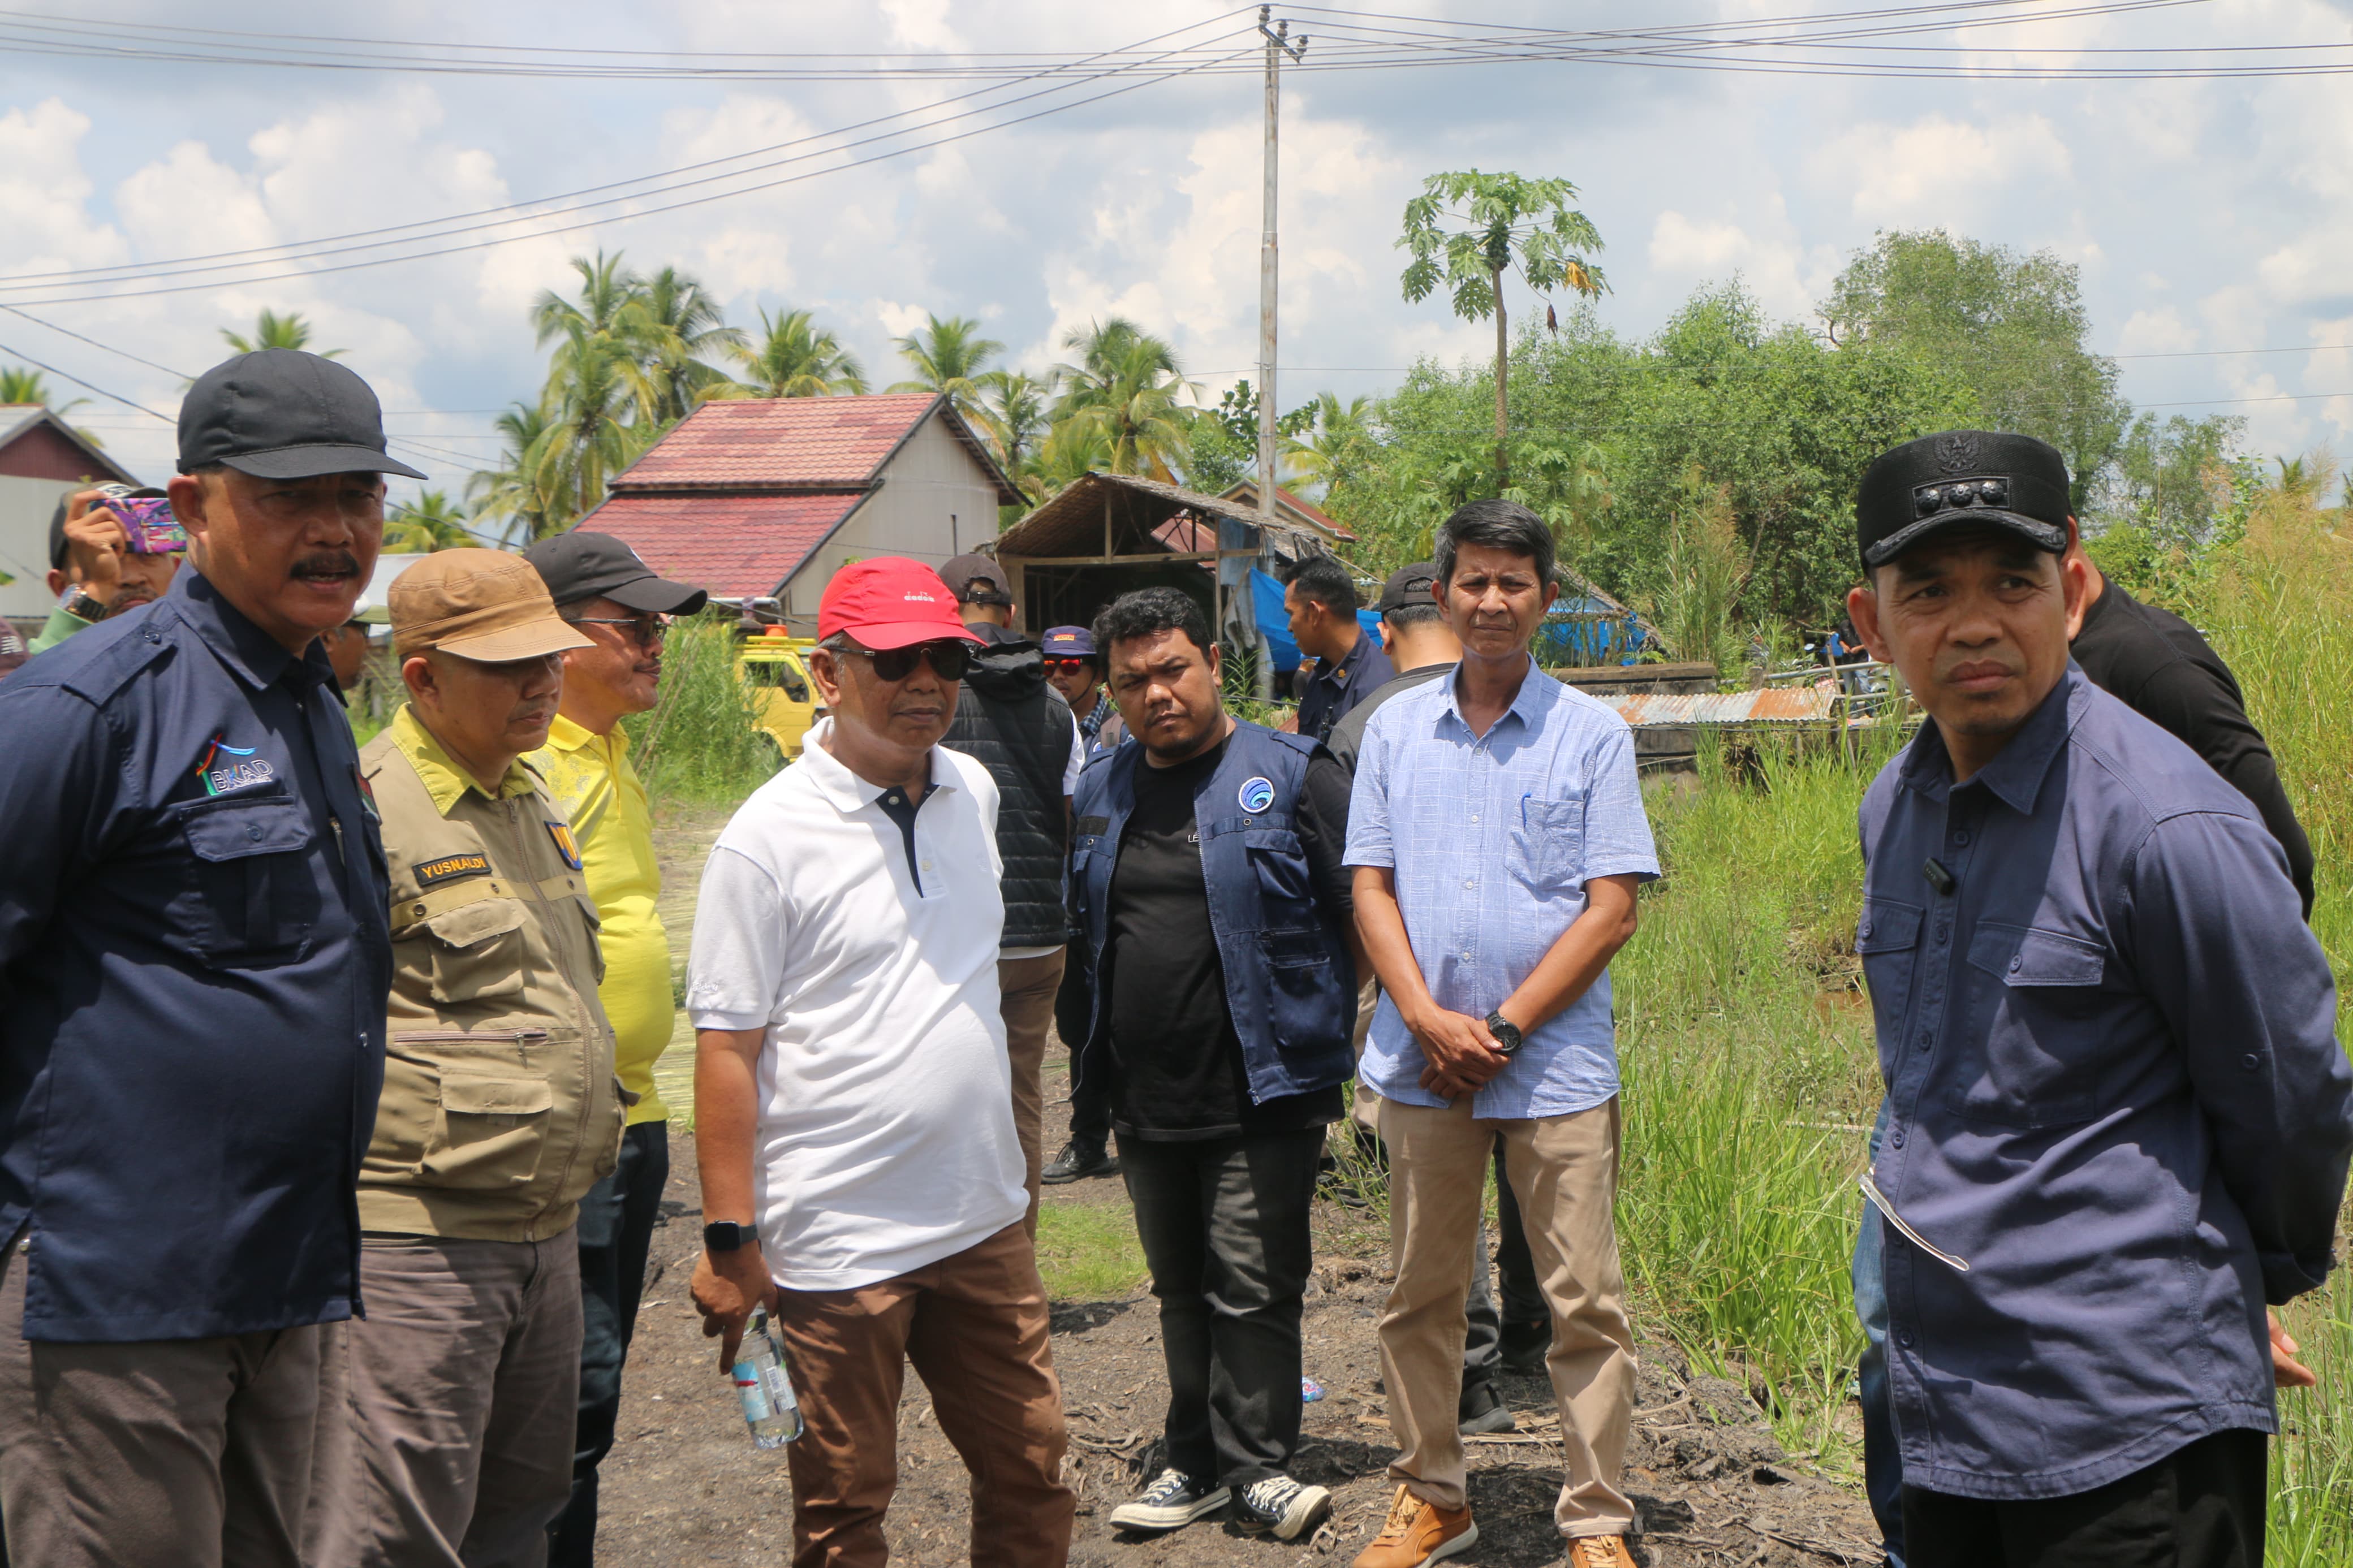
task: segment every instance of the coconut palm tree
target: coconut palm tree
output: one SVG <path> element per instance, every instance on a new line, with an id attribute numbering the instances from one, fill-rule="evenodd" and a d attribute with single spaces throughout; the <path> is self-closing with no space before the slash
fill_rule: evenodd
<path id="1" fill-rule="evenodd" d="M 299 312 L 289 312 L 282 316 L 266 309 L 259 310 L 251 338 L 224 328 L 220 335 L 239 353 L 272 349 L 305 350 L 331 359 L 344 353 L 343 349 L 322 350 L 308 349 L 313 330 Z"/>
<path id="2" fill-rule="evenodd" d="M 388 509 L 393 513 L 384 531 L 383 548 L 389 552 L 424 552 L 474 545 L 479 542 L 465 526 L 466 515 L 442 490 L 423 490 L 415 503 Z"/>
<path id="3" fill-rule="evenodd" d="M 1035 500 L 1044 500 L 1091 471 L 1115 471 L 1109 439 L 1097 422 L 1071 420 L 1057 425 L 1038 447 L 1026 469 L 1021 487 Z"/>
<path id="4" fill-rule="evenodd" d="M 638 297 L 624 307 L 625 336 L 634 343 L 639 359 L 640 421 L 675 421 L 689 413 L 714 388 L 729 379 L 708 359 L 744 344 L 743 330 L 726 324 L 720 306 L 697 279 L 674 268 L 665 267 L 646 279 Z"/>
<path id="5" fill-rule="evenodd" d="M 977 378 L 985 393 L 977 411 L 977 422 L 993 441 L 1005 471 L 1027 490 L 1024 479 L 1050 429 L 1048 401 L 1054 394 L 1054 378 L 1050 374 L 1043 383 L 1021 372 L 992 371 Z"/>
<path id="6" fill-rule="evenodd" d="M 1057 367 L 1065 389 L 1055 409 L 1055 426 L 1073 423 L 1100 439 L 1111 472 L 1145 475 L 1168 482 L 1189 444 L 1190 428 L 1199 411 L 1179 401 L 1180 397 L 1198 396 L 1198 388 L 1185 380 L 1171 347 L 1121 317 L 1066 332 L 1063 346 L 1078 352 L 1078 363 Z"/>
<path id="7" fill-rule="evenodd" d="M 498 468 L 475 473 L 468 482 L 468 498 L 476 503 L 475 519 L 501 518 L 506 521 L 501 536 L 505 542 L 527 542 L 561 532 L 573 517 L 561 492 L 558 431 L 543 405 L 517 401 L 493 422 L 503 441 Z"/>
<path id="8" fill-rule="evenodd" d="M 78 397 L 60 403 L 50 389 L 44 373 L 30 367 L 10 366 L 0 369 L 0 405 L 37 405 L 47 406 L 51 413 L 60 415 L 89 403 L 89 398 Z"/>
<path id="9" fill-rule="evenodd" d="M 1316 398 L 1312 433 L 1305 438 L 1287 441 L 1284 452 L 1291 470 L 1302 481 L 1329 488 L 1369 458 L 1376 450 L 1371 398 L 1358 395 L 1344 406 L 1334 393 L 1324 392 Z"/>
<path id="10" fill-rule="evenodd" d="M 812 312 L 806 310 L 781 311 L 772 319 L 764 309 L 760 313 L 761 329 L 757 344 L 740 344 L 727 349 L 728 355 L 740 368 L 743 378 L 706 392 L 706 398 L 776 398 L 865 393 L 868 387 L 860 366 L 832 332 L 814 328 Z"/>
<path id="11" fill-rule="evenodd" d="M 892 342 L 901 354 L 916 372 L 915 378 L 892 384 L 888 390 L 894 393 L 928 391 L 945 394 L 961 416 L 976 423 L 980 417 L 988 362 L 1003 352 L 1004 343 L 978 336 L 981 323 L 976 319 L 955 317 L 944 321 L 927 313 L 927 326 Z"/>

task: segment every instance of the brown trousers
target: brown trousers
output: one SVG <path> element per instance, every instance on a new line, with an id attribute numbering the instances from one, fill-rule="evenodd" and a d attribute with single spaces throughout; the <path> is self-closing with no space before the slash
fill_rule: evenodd
<path id="1" fill-rule="evenodd" d="M 350 1326 L 349 1418 L 340 1442 L 322 1445 L 325 1525 L 315 1560 L 320 1568 L 541 1568 L 549 1552 L 548 1528 L 570 1496 L 583 1319 L 576 1228 L 536 1243 L 370 1234 L 363 1241 L 362 1279 L 368 1316 Z"/>
<path id="2" fill-rule="evenodd" d="M 896 1436 L 904 1363 L 911 1360 L 930 1393 L 940 1429 L 961 1455 L 972 1478 L 970 1563 L 976 1568 L 1061 1568 L 1075 1522 L 1075 1493 L 1060 1479 L 1066 1434 L 1059 1384 L 1051 1364 L 1047 1302 L 1027 1233 L 1018 1224 L 960 1253 L 893 1279 L 849 1290 L 781 1291 L 776 1321 L 807 1423 L 806 1433 L 786 1449 L 795 1501 L 792 1568 L 878 1568 L 889 1557 L 881 1523 L 897 1483 Z"/>
<path id="3" fill-rule="evenodd" d="M 20 1238 L 0 1254 L 0 1519 L 5 1519 L 5 1562 L 37 1568 L 301 1568 L 322 1407 L 322 1364 L 332 1368 L 345 1326 L 338 1323 L 195 1340 L 114 1343 L 28 1342 L 22 1338 L 26 1257 Z"/>
<path id="4" fill-rule="evenodd" d="M 1620 1131 L 1618 1100 L 1574 1114 L 1526 1120 L 1479 1121 L 1468 1096 L 1441 1110 L 1382 1100 L 1380 1130 L 1391 1157 L 1392 1251 L 1397 1278 L 1378 1328 L 1389 1417 L 1401 1453 L 1389 1468 L 1389 1479 L 1443 1509 L 1465 1507 L 1465 1459 L 1458 1422 L 1472 1249 L 1482 1238 L 1480 1210 L 1485 1172 L 1499 1138 L 1539 1282 L 1550 1307 L 1554 1331 L 1546 1365 L 1560 1415 L 1564 1480 L 1555 1519 L 1564 1536 L 1627 1534 L 1633 1509 L 1620 1486 L 1635 1387 L 1635 1358 L 1614 1229 Z"/>
<path id="5" fill-rule="evenodd" d="M 1008 1040 L 1016 1131 L 1024 1154 L 1029 1205 L 1024 1226 L 1033 1241 L 1036 1236 L 1041 1189 L 1044 1103 L 1042 1068 L 1054 1007 L 1066 962 L 1067 951 L 1059 951 L 1042 957 L 999 962 L 1000 1009 Z"/>

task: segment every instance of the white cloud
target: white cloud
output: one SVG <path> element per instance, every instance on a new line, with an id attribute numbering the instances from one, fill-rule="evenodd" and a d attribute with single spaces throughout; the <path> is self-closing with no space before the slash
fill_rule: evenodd
<path id="1" fill-rule="evenodd" d="M 2152 353 L 2181 352 L 2193 349 L 2198 342 L 2197 332 L 2174 307 L 2168 306 L 2137 311 L 2126 321 L 2117 338 L 2118 353 Z"/>
<path id="2" fill-rule="evenodd" d="M 1907 124 L 1866 123 L 1856 127 L 1825 145 L 1810 162 L 1817 184 L 1848 193 L 1853 216 L 1870 224 L 1946 226 L 1964 232 L 1982 218 L 1997 198 L 2017 199 L 2021 190 L 2066 184 L 2072 173 L 2073 155 L 2051 122 L 2040 114 L 1995 117 L 1982 126 L 1934 113 Z"/>

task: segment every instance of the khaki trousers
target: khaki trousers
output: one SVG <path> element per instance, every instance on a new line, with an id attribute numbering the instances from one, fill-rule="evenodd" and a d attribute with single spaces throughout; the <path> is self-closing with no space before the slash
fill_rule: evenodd
<path id="1" fill-rule="evenodd" d="M 807 1429 L 786 1451 L 794 1500 L 792 1568 L 881 1568 L 889 1555 L 881 1524 L 897 1483 L 896 1436 L 904 1365 L 911 1360 L 929 1391 L 940 1429 L 960 1454 L 972 1478 L 970 1563 L 976 1568 L 1060 1568 L 1067 1557 L 1075 1516 L 1075 1493 L 1060 1479 L 1066 1440 L 1060 1393 L 1050 1359 L 1048 1305 L 1029 1239 L 1018 1225 L 961 1252 L 892 1279 L 839 1292 L 781 1290 L 776 1319 Z"/>
<path id="2" fill-rule="evenodd" d="M 301 1568 L 322 1402 L 322 1370 L 336 1363 L 322 1352 L 342 1344 L 344 1325 L 337 1323 L 194 1340 L 113 1343 L 28 1342 L 22 1338 L 26 1256 L 16 1239 L 0 1255 L 0 1519 L 5 1519 L 5 1563 L 42 1568 Z"/>
<path id="3" fill-rule="evenodd" d="M 1032 1240 L 1036 1236 L 1041 1188 L 1044 1104 L 1042 1068 L 1057 995 L 1067 960 L 1066 949 L 1044 956 L 1019 960 L 999 960 L 1001 1014 L 1007 1035 L 1016 1130 L 1024 1154 L 1029 1205 L 1024 1224 Z"/>
<path id="4" fill-rule="evenodd" d="M 1359 1063 L 1366 1047 L 1370 1028 L 1380 994 L 1379 982 L 1374 979 L 1366 981 L 1360 988 L 1356 1018 L 1353 1033 L 1352 1046 L 1356 1058 Z M 1379 1130 L 1378 1116 L 1381 1097 L 1359 1078 L 1352 1086 L 1351 1123 L 1366 1133 L 1377 1135 Z"/>
<path id="5" fill-rule="evenodd" d="M 1621 1130 L 1618 1100 L 1570 1115 L 1524 1120 L 1476 1120 L 1468 1096 L 1441 1110 L 1383 1100 L 1380 1129 L 1391 1157 L 1392 1251 L 1397 1278 L 1378 1328 L 1390 1422 L 1400 1449 L 1388 1478 L 1443 1509 L 1465 1507 L 1465 1459 L 1457 1425 L 1472 1251 L 1481 1239 L 1480 1206 L 1484 1173 L 1498 1139 L 1555 1332 L 1546 1364 L 1560 1415 L 1565 1479 L 1555 1518 L 1564 1536 L 1625 1534 L 1632 1529 L 1633 1509 L 1620 1486 L 1635 1387 L 1635 1360 L 1612 1218 Z"/>
<path id="6" fill-rule="evenodd" d="M 362 1279 L 368 1316 L 350 1325 L 349 1423 L 329 1459 L 328 1506 L 317 1568 L 541 1568 L 549 1553 L 548 1529 L 570 1499 L 583 1323 L 576 1226 L 537 1243 L 370 1234 L 363 1241 Z"/>

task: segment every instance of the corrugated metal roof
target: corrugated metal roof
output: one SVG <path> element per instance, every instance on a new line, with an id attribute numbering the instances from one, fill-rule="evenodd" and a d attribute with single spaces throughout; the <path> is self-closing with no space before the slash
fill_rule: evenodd
<path id="1" fill-rule="evenodd" d="M 720 495 L 617 493 L 580 522 L 580 528 L 608 533 L 628 542 L 659 575 L 704 588 L 715 596 L 736 599 L 771 595 L 849 515 L 867 492 Z"/>
<path id="2" fill-rule="evenodd" d="M 651 489 L 856 489 L 871 485 L 891 456 L 934 410 L 997 485 L 1002 501 L 1018 500 L 986 447 L 939 395 L 924 393 L 711 401 L 695 410 L 609 484 L 614 494 Z"/>
<path id="3" fill-rule="evenodd" d="M 1826 679 L 1808 686 L 1761 689 L 1736 692 L 1686 695 L 1647 694 L 1595 695 L 1636 728 L 1664 728 L 1718 725 L 1821 723 L 1834 719 L 1839 687 L 1834 679 Z"/>

